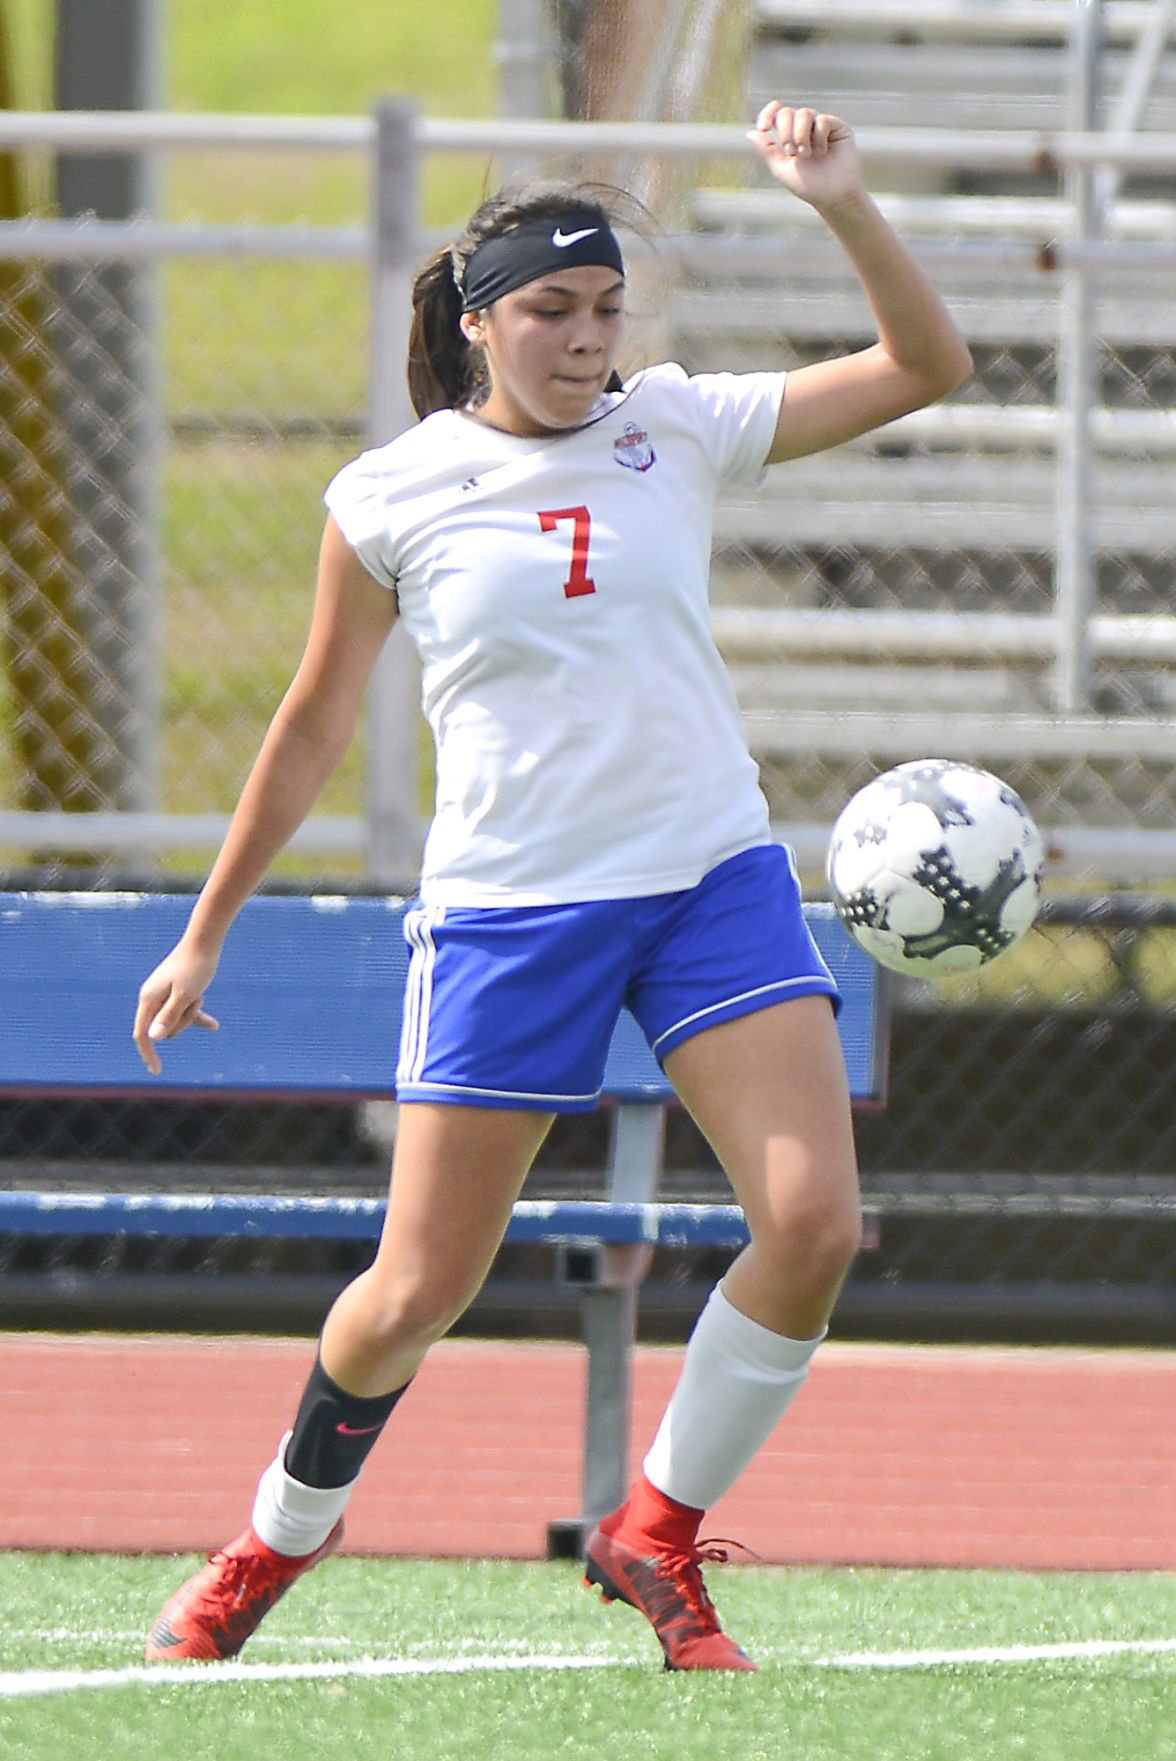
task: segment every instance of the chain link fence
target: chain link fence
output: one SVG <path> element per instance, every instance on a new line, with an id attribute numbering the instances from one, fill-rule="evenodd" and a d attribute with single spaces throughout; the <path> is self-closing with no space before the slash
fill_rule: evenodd
<path id="1" fill-rule="evenodd" d="M 1115 831 L 1168 830 L 1172 824 L 1173 568 L 1176 526 L 1162 486 L 1170 468 L 1173 339 L 1140 348 L 1129 337 L 1176 326 L 1161 283 L 1098 304 L 1100 368 L 1093 487 L 1091 674 L 1087 702 L 1075 717 L 1060 708 L 1056 661 L 1057 447 L 1061 416 L 1055 401 L 1057 288 L 1040 275 L 1012 307 L 1007 274 L 991 271 L 991 294 L 1011 309 L 994 314 L 973 266 L 967 275 L 974 292 L 951 300 L 976 352 L 977 377 L 949 406 L 896 424 L 871 439 L 773 473 L 754 503 L 725 510 L 716 565 L 720 632 L 765 763 L 766 783 L 778 818 L 826 821 L 879 761 L 942 748 L 1000 768 L 1050 827 L 1105 831 L 1103 873 L 1114 866 Z M 811 335 L 828 303 L 816 290 L 797 323 L 789 286 L 775 296 L 774 336 L 783 358 L 799 363 L 869 341 L 868 320 L 827 337 Z M 683 354 L 692 367 L 712 367 L 731 354 L 723 291 L 687 295 Z M 740 355 L 749 366 L 769 358 L 750 338 Z M 958 277 L 941 269 L 937 279 L 950 297 Z"/>
<path id="2" fill-rule="evenodd" d="M 721 509 L 715 551 L 716 632 L 733 671 L 777 827 L 797 844 L 810 894 L 820 896 L 823 837 L 848 794 L 889 762 L 937 753 L 989 764 L 1018 788 L 1054 844 L 1055 876 L 1040 924 L 1017 950 L 977 978 L 934 987 L 895 981 L 890 1104 L 858 1126 L 872 1241 L 849 1284 L 842 1322 L 859 1330 L 1171 1338 L 1176 1254 L 1175 1125 L 1166 1099 L 1176 1046 L 1176 873 L 1172 599 L 1176 518 L 1165 490 L 1176 434 L 1176 316 L 1163 273 L 1104 265 L 1090 278 L 1097 373 L 1083 431 L 1090 455 L 1091 586 L 1087 700 L 1068 701 L 1059 679 L 1059 451 L 1071 416 L 1059 395 L 1066 256 L 1057 250 L 1064 180 L 1030 159 L 995 191 L 914 176 L 892 140 L 872 181 L 954 307 L 977 356 L 976 380 L 955 399 L 857 444 L 771 473 L 759 493 Z M 325 483 L 369 433 L 371 245 L 363 227 L 299 251 L 163 239 L 103 253 L 98 228 L 82 224 L 38 259 L 6 239 L 0 266 L 0 541 L 4 554 L 6 660 L 0 685 L 2 795 L 0 857 L 8 886 L 195 886 L 298 654 L 308 619 Z M 639 352 L 669 350 L 690 369 L 777 367 L 822 358 L 870 340 L 866 304 L 829 241 L 774 190 L 732 182 L 731 148 L 705 143 L 677 159 L 673 209 L 634 283 Z M 0 1182 L 380 1192 L 395 1118 L 389 1108 L 193 1107 L 0 1099 Z M 231 1313 L 313 1327 L 362 1248 L 12 1239 L 0 1240 L 0 1303 L 82 1319 L 138 1306 L 222 1326 Z M 318 828 L 277 870 L 275 886 L 364 888 L 369 752 L 362 735 L 315 816 Z M 575 1304 L 555 1288 L 543 1248 L 507 1252 L 470 1324 L 560 1326 Z M 534 1193 L 594 1190 L 604 1161 L 604 1120 L 561 1121 L 534 1175 Z M 702 1256 L 659 1256 L 644 1297 L 647 1330 L 679 1330 L 713 1268 Z M 1103 243 L 1176 235 L 1172 206 L 1153 173 L 1125 183 Z M 721 1178 L 688 1120 L 673 1119 L 667 1153 L 668 1196 L 716 1196 Z M 542 148 L 545 169 L 583 168 L 583 150 Z M 427 800 L 427 756 L 411 786 Z"/>
<path id="3" fill-rule="evenodd" d="M 117 275 L 103 262 L 2 263 L 0 395 L 8 418 L 0 438 L 8 648 L 4 710 L 4 795 L 14 806 L 78 814 L 135 810 L 173 817 L 226 814 L 297 658 L 307 625 L 326 479 L 363 444 L 367 267 L 310 262 L 206 261 L 180 258 Z M 361 749 L 331 798 L 357 803 Z M 36 852 L 7 838 L 5 858 L 18 866 Z M 89 866 L 112 869 L 100 846 L 86 851 Z M 168 854 L 166 825 L 155 834 Z"/>

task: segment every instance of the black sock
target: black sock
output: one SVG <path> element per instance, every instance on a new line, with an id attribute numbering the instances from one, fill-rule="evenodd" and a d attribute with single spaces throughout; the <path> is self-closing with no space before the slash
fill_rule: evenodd
<path id="1" fill-rule="evenodd" d="M 369 1398 L 355 1396 L 340 1388 L 324 1370 L 320 1359 L 316 1359 L 299 1407 L 285 1455 L 286 1472 L 306 1486 L 334 1489 L 355 1480 L 406 1386 L 391 1393 Z"/>

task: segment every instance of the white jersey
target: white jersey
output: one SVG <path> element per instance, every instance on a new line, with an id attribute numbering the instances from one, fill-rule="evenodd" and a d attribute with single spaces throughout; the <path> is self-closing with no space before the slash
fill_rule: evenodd
<path id="1" fill-rule="evenodd" d="M 590 425 L 552 437 L 524 438 L 498 431 L 461 412 L 442 411 L 342 469 L 324 498 L 337 524 L 375 579 L 398 593 L 400 615 L 422 658 L 422 706 L 437 745 L 436 807 L 425 850 L 420 894 L 427 903 L 457 905 L 545 904 L 647 895 L 691 887 L 718 862 L 769 839 L 768 815 L 730 681 L 709 631 L 708 584 L 714 502 L 721 486 L 758 479 L 772 439 L 783 386 L 782 374 L 697 376 L 667 364 L 638 374 L 621 393 L 605 394 Z"/>

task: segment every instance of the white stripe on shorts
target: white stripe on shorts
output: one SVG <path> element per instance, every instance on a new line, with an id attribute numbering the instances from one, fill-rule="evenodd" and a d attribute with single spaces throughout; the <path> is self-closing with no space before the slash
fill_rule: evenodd
<path id="1" fill-rule="evenodd" d="M 421 906 L 407 913 L 404 920 L 404 933 L 412 950 L 406 982 L 404 1020 L 397 1077 L 398 1082 L 419 1080 L 426 1058 L 436 952 L 433 930 L 444 920 L 445 906 Z"/>
<path id="2" fill-rule="evenodd" d="M 600 1099 L 601 1089 L 579 1094 L 567 1094 L 486 1088 L 427 1080 L 410 1084 L 405 1079 L 400 1086 L 407 1088 L 411 1086 L 414 1092 L 410 1098 L 419 1099 L 428 1094 L 459 1096 L 471 1096 L 491 1100 L 514 1101 L 521 1105 L 548 1104 L 554 1107 L 562 1103 L 594 1103 Z"/>
<path id="3" fill-rule="evenodd" d="M 817 994 L 826 994 L 819 989 L 819 976 L 814 973 L 807 973 L 796 978 L 774 981 L 766 985 L 733 996 L 694 1012 L 668 1027 L 653 1043 L 651 1049 L 656 1053 L 664 1041 L 684 1027 L 702 1021 L 706 1017 L 745 1001 L 777 991 L 786 991 L 801 985 L 813 986 Z"/>

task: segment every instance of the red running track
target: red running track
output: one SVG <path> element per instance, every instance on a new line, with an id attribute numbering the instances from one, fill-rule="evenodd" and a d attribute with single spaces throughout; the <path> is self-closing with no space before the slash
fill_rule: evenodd
<path id="1" fill-rule="evenodd" d="M 707 1532 L 735 1537 L 772 1562 L 1099 1569 L 1176 1569 L 1176 1353 L 886 1347 L 831 1344 L 822 1349 L 801 1400 L 740 1484 L 707 1518 Z M 290 1421 L 314 1349 L 306 1341 L 0 1335 L 0 1545 L 9 1548 L 152 1552 L 213 1549 L 245 1526 L 256 1480 Z M 542 1558 L 547 1522 L 578 1514 L 586 1363 L 578 1346 L 454 1340 L 436 1347 L 371 1460 L 348 1517 L 348 1547 L 359 1554 Z M 633 1461 L 651 1436 L 680 1364 L 680 1350 L 642 1348 L 635 1364 Z"/>

